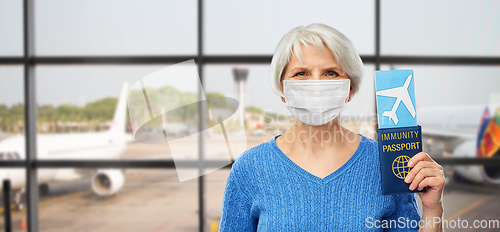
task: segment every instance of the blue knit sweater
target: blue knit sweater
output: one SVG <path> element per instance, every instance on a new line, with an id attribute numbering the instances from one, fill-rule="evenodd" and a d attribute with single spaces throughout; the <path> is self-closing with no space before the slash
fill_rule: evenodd
<path id="1" fill-rule="evenodd" d="M 280 134 L 268 141 L 246 151 L 237 158 L 231 170 L 226 184 L 223 201 L 223 207 L 219 231 L 354 231 L 418 231 L 418 223 L 422 217 L 418 209 L 415 193 L 383 196 L 381 192 L 381 182 L 378 146 L 377 142 L 363 136 L 357 150 L 347 162 L 338 169 L 324 178 L 320 178 L 306 171 L 289 159 L 278 147 L 275 140 Z"/>

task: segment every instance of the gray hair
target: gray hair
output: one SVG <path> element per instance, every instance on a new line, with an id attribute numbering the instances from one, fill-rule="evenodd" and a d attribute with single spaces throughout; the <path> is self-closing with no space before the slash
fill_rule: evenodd
<path id="1" fill-rule="evenodd" d="M 308 27 L 300 26 L 293 29 L 284 36 L 279 43 L 273 56 L 271 63 L 269 78 L 272 90 L 279 96 L 284 96 L 281 83 L 286 68 L 294 51 L 300 62 L 302 55 L 300 47 L 301 44 L 311 44 L 320 49 L 323 49 L 325 44 L 331 50 L 341 68 L 348 76 L 351 81 L 352 97 L 358 92 L 361 84 L 364 71 L 362 61 L 351 41 L 347 37 L 337 30 L 331 27 L 321 24 L 310 24 Z"/>

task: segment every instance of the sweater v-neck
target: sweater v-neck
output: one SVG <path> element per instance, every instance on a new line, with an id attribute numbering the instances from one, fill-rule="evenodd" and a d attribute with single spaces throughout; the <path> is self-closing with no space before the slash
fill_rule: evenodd
<path id="1" fill-rule="evenodd" d="M 277 146 L 276 142 L 276 138 L 283 134 L 280 134 L 273 137 L 269 142 L 271 146 L 274 151 L 283 162 L 290 168 L 307 179 L 314 182 L 321 183 L 326 183 L 330 181 L 339 177 L 355 163 L 359 158 L 366 145 L 366 140 L 367 138 L 360 134 L 361 140 L 354 154 L 340 167 L 325 177 L 321 178 L 307 171 L 301 167 L 284 154 L 282 150 Z"/>

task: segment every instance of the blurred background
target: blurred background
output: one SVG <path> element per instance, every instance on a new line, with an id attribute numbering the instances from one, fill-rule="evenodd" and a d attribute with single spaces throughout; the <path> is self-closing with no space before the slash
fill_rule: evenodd
<path id="1" fill-rule="evenodd" d="M 118 107 L 125 82 L 131 84 L 162 68 L 191 59 L 198 65 L 201 83 L 205 96 L 223 96 L 238 99 L 244 108 L 239 116 L 245 120 L 247 150 L 289 129 L 291 117 L 278 96 L 271 90 L 268 79 L 269 66 L 274 49 L 283 35 L 297 26 L 321 23 L 334 27 L 350 38 L 365 63 L 365 76 L 360 92 L 341 116 L 343 126 L 371 138 L 376 139 L 374 70 L 414 69 L 417 119 L 423 130 L 424 150 L 437 160 L 448 158 L 497 158 L 500 142 L 500 63 L 500 1 L 491 0 L 401 1 L 394 0 L 316 1 L 230 1 L 92 0 L 82 1 L 40 0 L 36 1 L 0 0 L 0 162 L 0 178 L 11 180 L 11 206 L 1 205 L 1 214 L 9 206 L 12 210 L 12 231 L 24 231 L 30 226 L 31 231 L 216 231 L 220 217 L 224 188 L 230 169 L 230 165 L 197 179 L 179 182 L 174 166 L 163 168 L 134 165 L 134 160 L 173 161 L 168 144 L 142 144 L 133 139 L 128 111 Z M 491 224 L 485 228 L 450 228 L 445 231 L 500 231 L 491 226 L 500 219 L 500 166 L 476 165 L 455 165 L 443 163 L 447 180 L 444 198 L 446 220 L 465 219 L 471 226 L 475 219 Z M 36 111 L 37 160 L 128 160 L 131 168 L 104 168 L 79 165 L 39 168 L 11 165 L 26 159 L 25 86 L 35 87 L 34 96 L 28 99 Z M 173 122 L 168 133 L 178 135 L 189 134 L 192 128 L 184 122 Z M 26 193 L 35 194 L 35 208 L 37 218 L 28 217 Z M 27 191 L 26 173 L 37 172 L 37 191 Z M 181 99 L 198 94 L 195 90 L 171 89 L 178 92 Z M 184 146 L 207 149 L 203 142 L 197 141 Z M 33 11 L 24 11 L 25 1 Z M 4 229 L 4 218 L 2 214 L 0 225 Z"/>

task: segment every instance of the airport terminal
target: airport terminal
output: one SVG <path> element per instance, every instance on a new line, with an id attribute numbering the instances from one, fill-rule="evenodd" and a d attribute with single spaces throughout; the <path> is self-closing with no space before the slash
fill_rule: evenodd
<path id="1" fill-rule="evenodd" d="M 235 160 L 246 151 L 287 132 L 295 124 L 287 104 L 274 93 L 269 79 L 272 58 L 283 35 L 296 27 L 319 23 L 333 27 L 348 37 L 362 60 L 364 73 L 359 91 L 338 117 L 340 125 L 369 139 L 378 140 L 377 130 L 385 123 L 405 123 L 401 112 L 413 117 L 421 130 L 388 134 L 380 140 L 396 144 L 380 146 L 380 152 L 422 150 L 443 168 L 445 180 L 443 197 L 443 231 L 500 231 L 500 61 L 500 1 L 430 1 L 367 0 L 301 1 L 215 1 L 199 0 L 177 1 L 91 0 L 85 1 L 37 0 L 0 0 L 0 176 L 1 180 L 0 231 L 70 231 L 75 232 L 142 231 L 219 232 L 227 182 Z M 379 91 L 375 78 L 376 71 L 412 70 L 413 74 L 394 87 L 394 93 Z M 366 218 L 367 231 L 384 229 L 381 223 Z M 382 95 L 391 106 L 382 112 L 376 107 Z M 409 170 L 406 166 L 393 173 L 403 180 Z M 396 142 L 420 137 L 422 142 Z M 422 201 L 417 196 L 417 202 L 422 212 Z"/>

